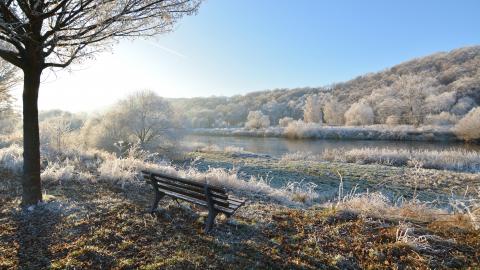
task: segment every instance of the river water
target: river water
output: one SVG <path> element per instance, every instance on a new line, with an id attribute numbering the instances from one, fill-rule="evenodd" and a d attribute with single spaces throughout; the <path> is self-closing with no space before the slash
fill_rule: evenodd
<path id="1" fill-rule="evenodd" d="M 476 144 L 469 144 L 458 142 L 437 142 L 415 141 L 385 141 L 363 140 L 292 140 L 284 138 L 272 137 L 243 137 L 221 136 L 191 135 L 187 135 L 181 140 L 187 144 L 217 145 L 222 148 L 229 146 L 239 147 L 249 152 L 267 154 L 272 156 L 279 157 L 286 153 L 291 153 L 299 151 L 304 152 L 310 152 L 313 154 L 319 154 L 328 149 L 343 149 L 347 150 L 357 148 L 365 148 L 363 147 L 374 148 L 405 149 L 412 150 L 436 150 L 459 149 L 471 151 L 476 151 L 480 152 L 480 145 Z"/>

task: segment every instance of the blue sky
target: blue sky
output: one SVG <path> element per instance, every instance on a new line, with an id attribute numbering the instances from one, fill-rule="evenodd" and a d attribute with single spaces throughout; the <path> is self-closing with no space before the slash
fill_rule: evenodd
<path id="1" fill-rule="evenodd" d="M 197 15 L 185 18 L 175 27 L 175 31 L 151 40 L 123 41 L 114 47 L 112 52 L 98 54 L 97 59 L 73 67 L 73 72 L 58 72 L 54 75 L 46 74 L 40 92 L 40 109 L 60 108 L 75 111 L 86 111 L 97 110 L 132 92 L 142 89 L 150 89 L 165 97 L 228 96 L 267 89 L 326 85 L 335 82 L 344 81 L 365 73 L 377 71 L 413 58 L 465 46 L 480 44 L 480 0 L 435 1 L 431 0 L 414 1 L 344 0 L 337 1 L 291 0 L 207 0 L 202 5 Z"/>

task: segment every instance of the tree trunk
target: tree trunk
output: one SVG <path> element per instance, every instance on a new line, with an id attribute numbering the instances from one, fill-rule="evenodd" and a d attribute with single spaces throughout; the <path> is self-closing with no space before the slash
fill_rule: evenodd
<path id="1" fill-rule="evenodd" d="M 38 106 L 37 104 L 42 68 L 29 66 L 24 71 L 23 111 L 23 123 L 24 151 L 23 156 L 24 160 L 22 186 L 23 187 L 22 206 L 27 206 L 36 204 L 42 200 L 40 170 L 40 146 L 39 135 L 38 112 Z"/>

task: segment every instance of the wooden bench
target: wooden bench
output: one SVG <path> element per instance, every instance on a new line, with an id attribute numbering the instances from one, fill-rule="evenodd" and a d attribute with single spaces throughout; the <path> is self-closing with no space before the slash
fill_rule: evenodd
<path id="1" fill-rule="evenodd" d="M 209 232 L 212 228 L 214 224 L 215 218 L 219 213 L 223 213 L 228 217 L 232 216 L 238 208 L 244 204 L 245 200 L 239 199 L 227 194 L 225 188 L 208 184 L 155 172 L 142 171 L 143 176 L 146 181 L 151 184 L 154 190 L 155 194 L 153 205 L 151 209 L 152 214 L 156 211 L 159 201 L 166 195 L 167 195 L 175 199 L 180 199 L 207 208 L 209 212 L 204 231 Z"/>

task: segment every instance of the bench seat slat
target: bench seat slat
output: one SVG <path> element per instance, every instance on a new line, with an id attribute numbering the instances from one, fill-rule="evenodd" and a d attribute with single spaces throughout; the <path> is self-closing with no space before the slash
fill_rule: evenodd
<path id="1" fill-rule="evenodd" d="M 230 200 L 230 201 L 242 204 L 245 203 L 245 200 L 243 200 L 230 196 L 228 196 L 228 200 Z"/>
<path id="2" fill-rule="evenodd" d="M 207 202 L 203 201 L 193 198 L 174 192 L 160 188 L 158 188 L 158 190 L 172 197 L 177 198 L 199 205 L 206 207 L 207 207 Z M 226 214 L 231 215 L 235 212 L 235 210 L 228 208 L 223 207 L 216 204 L 215 203 L 214 208 L 219 211 Z"/>
<path id="3" fill-rule="evenodd" d="M 154 172 L 142 171 L 143 174 L 156 176 L 159 177 L 170 180 L 175 181 L 182 182 L 182 183 L 202 188 L 204 187 L 204 184 L 194 181 L 178 177 L 175 177 L 160 173 L 156 172 Z M 225 193 L 226 191 L 223 187 L 219 187 L 214 185 L 209 185 L 210 190 L 222 193 Z"/>

